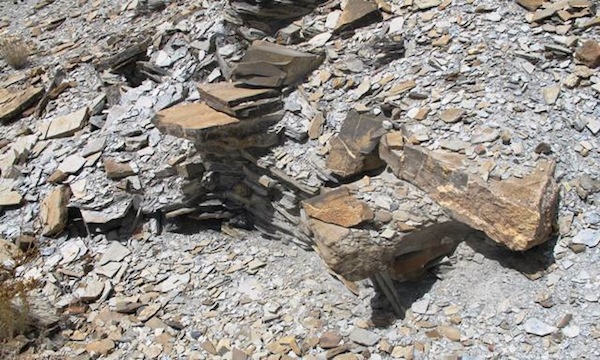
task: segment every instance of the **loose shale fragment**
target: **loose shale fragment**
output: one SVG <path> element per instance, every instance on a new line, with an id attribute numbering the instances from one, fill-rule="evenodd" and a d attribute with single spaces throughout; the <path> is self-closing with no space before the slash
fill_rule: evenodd
<path id="1" fill-rule="evenodd" d="M 68 216 L 67 204 L 68 204 L 71 194 L 70 187 L 61 185 L 55 188 L 46 196 L 41 205 L 41 218 L 43 226 L 42 234 L 45 236 L 55 236 L 61 233 L 65 228 L 67 224 Z"/>
<path id="2" fill-rule="evenodd" d="M 377 147 L 380 138 L 385 132 L 382 126 L 384 115 L 375 116 L 371 114 L 360 114 L 354 110 L 351 110 L 344 121 L 338 135 L 331 139 L 330 144 L 331 148 L 327 162 L 327 167 L 335 174 L 341 177 L 347 177 L 358 174 L 362 172 L 375 169 L 383 165 L 377 154 Z"/>
<path id="3" fill-rule="evenodd" d="M 249 86 L 258 87 L 277 87 L 290 85 L 300 80 L 320 65 L 324 58 L 323 56 L 299 51 L 283 46 L 263 41 L 256 41 L 248 48 L 246 53 L 234 71 L 233 76 L 238 81 Z"/>

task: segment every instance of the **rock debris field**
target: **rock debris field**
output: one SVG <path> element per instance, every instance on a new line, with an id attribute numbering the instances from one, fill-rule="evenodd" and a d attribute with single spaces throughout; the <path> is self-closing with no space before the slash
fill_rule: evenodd
<path id="1" fill-rule="evenodd" d="M 11 298 L 7 308 L 27 313 L 31 326 L 0 341 L 0 357 L 31 359 L 567 359 L 600 359 L 600 7 L 592 0 L 321 0 L 119 1 L 28 0 L 0 2 L 0 122 L 0 284 L 36 280 L 26 297 Z M 10 63 L 19 50 L 29 56 L 21 67 Z"/>

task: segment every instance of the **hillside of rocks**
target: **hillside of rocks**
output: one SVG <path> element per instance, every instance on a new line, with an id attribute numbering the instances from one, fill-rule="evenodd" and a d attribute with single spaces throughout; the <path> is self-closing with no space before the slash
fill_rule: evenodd
<path id="1" fill-rule="evenodd" d="M 0 359 L 336 359 L 600 359 L 600 7 L 591 0 L 270 0 L 171 1 L 155 0 L 28 0 L 0 2 Z"/>

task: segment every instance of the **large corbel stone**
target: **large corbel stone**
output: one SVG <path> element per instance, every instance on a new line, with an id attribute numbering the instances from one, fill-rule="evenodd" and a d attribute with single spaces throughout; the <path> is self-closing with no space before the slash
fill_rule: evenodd
<path id="1" fill-rule="evenodd" d="M 547 241 L 551 235 L 557 209 L 558 187 L 553 177 L 555 162 L 541 159 L 533 171 L 522 178 L 509 178 L 505 180 L 490 179 L 486 182 L 479 176 L 469 173 L 468 168 L 470 160 L 460 154 L 430 150 L 417 145 L 390 146 L 387 134 L 380 143 L 380 156 L 390 167 L 397 176 L 415 185 L 427 193 L 435 201 L 449 212 L 453 218 L 483 232 L 493 240 L 504 245 L 513 250 L 523 251 Z"/>

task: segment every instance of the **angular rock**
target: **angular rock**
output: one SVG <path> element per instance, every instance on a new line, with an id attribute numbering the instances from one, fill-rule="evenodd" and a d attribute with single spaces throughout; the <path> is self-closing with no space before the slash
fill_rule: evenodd
<path id="1" fill-rule="evenodd" d="M 549 86 L 542 89 L 542 93 L 546 104 L 551 105 L 555 104 L 559 96 L 560 92 L 560 85 L 556 85 L 552 86 Z"/>
<path id="2" fill-rule="evenodd" d="M 506 180 L 495 180 L 491 179 L 487 182 L 467 171 L 468 158 L 459 154 L 436 151 L 413 145 L 405 145 L 403 150 L 382 149 L 381 154 L 397 176 L 410 182 L 428 193 L 430 197 L 451 213 L 453 218 L 486 233 L 489 237 L 513 250 L 523 251 L 547 241 L 552 232 L 552 224 L 555 217 L 557 208 L 558 188 L 553 178 L 554 162 L 540 161 L 532 173 L 522 178 L 510 178 Z"/>
<path id="3" fill-rule="evenodd" d="M 129 201 L 121 201 L 113 203 L 101 210 L 92 210 L 81 208 L 80 210 L 82 218 L 88 226 L 92 224 L 98 229 L 105 232 L 114 228 L 121 226 L 124 221 L 133 208 L 132 201 L 128 200 Z"/>
<path id="4" fill-rule="evenodd" d="M 373 212 L 366 203 L 359 200 L 344 187 L 341 187 L 310 199 L 303 202 L 303 207 L 308 216 L 328 223 L 346 227 L 352 227 L 364 222 L 372 220 L 374 216 Z"/>
<path id="5" fill-rule="evenodd" d="M 203 103 L 180 105 L 158 112 L 153 121 L 160 131 L 174 136 L 181 137 L 194 141 L 197 147 L 211 148 L 211 145 L 232 148 L 261 147 L 268 147 L 277 143 L 279 137 L 274 133 L 267 132 L 269 127 L 281 120 L 284 112 L 277 112 L 241 121 L 224 113 L 217 111 Z"/>
<path id="6" fill-rule="evenodd" d="M 43 226 L 42 233 L 45 236 L 55 236 L 61 233 L 66 227 L 68 220 L 68 211 L 67 206 L 69 202 L 71 194 L 70 187 L 61 185 L 53 189 L 44 199 L 41 204 L 40 215 Z"/>
<path id="7" fill-rule="evenodd" d="M 302 224 L 312 232 L 317 252 L 330 269 L 350 281 L 360 280 L 385 272 L 394 279 L 403 281 L 416 279 L 424 274 L 429 263 L 433 260 L 452 251 L 459 242 L 470 232 L 467 226 L 450 220 L 440 207 L 434 203 L 422 191 L 404 181 L 390 179 L 386 181 L 379 178 L 372 178 L 372 187 L 380 190 L 370 193 L 371 200 L 366 204 L 372 209 L 390 208 L 392 202 L 403 211 L 398 211 L 385 222 L 379 222 L 377 217 L 351 228 L 328 223 L 309 216 L 309 211 L 305 211 Z M 350 188 L 358 185 L 350 184 Z"/>
<path id="8" fill-rule="evenodd" d="M 535 11 L 544 4 L 545 0 L 516 0 L 519 5 L 532 12 Z"/>
<path id="9" fill-rule="evenodd" d="M 585 245 L 589 247 L 593 247 L 597 246 L 600 242 L 600 230 L 587 229 L 583 229 L 574 236 L 571 243 L 577 244 L 581 244 Z"/>
<path id="10" fill-rule="evenodd" d="M 5 206 L 15 206 L 21 204 L 22 200 L 22 196 L 19 193 L 15 191 L 11 191 L 5 190 L 7 191 L 0 191 L 0 207 Z"/>
<path id="11" fill-rule="evenodd" d="M 422 10 L 426 10 L 435 7 L 439 6 L 442 2 L 442 0 L 414 0 L 414 5 L 416 5 L 418 9 Z"/>
<path id="12" fill-rule="evenodd" d="M 319 346 L 324 349 L 328 349 L 333 348 L 339 345 L 340 341 L 342 340 L 342 336 L 336 332 L 331 331 L 327 331 L 322 334 L 319 340 Z"/>
<path id="13" fill-rule="evenodd" d="M 443 111 L 439 115 L 441 120 L 447 123 L 455 123 L 461 120 L 464 115 L 465 115 L 465 111 L 463 109 L 455 108 L 451 108 Z"/>
<path id="14" fill-rule="evenodd" d="M 99 265 L 103 265 L 112 262 L 120 262 L 132 252 L 127 248 L 127 247 L 116 241 L 113 241 L 106 250 L 99 261 Z"/>
<path id="15" fill-rule="evenodd" d="M 45 139 L 49 139 L 72 136 L 76 132 L 82 129 L 85 125 L 89 117 L 89 112 L 87 107 L 84 107 L 70 114 L 53 119 L 49 124 L 44 137 Z"/>
<path id="16" fill-rule="evenodd" d="M 373 346 L 378 343 L 381 338 L 378 334 L 372 332 L 364 329 L 358 328 L 354 328 L 349 336 L 350 340 L 360 345 L 369 346 Z"/>
<path id="17" fill-rule="evenodd" d="M 476 130 L 473 134 L 471 139 L 471 143 L 475 144 L 479 144 L 484 143 L 496 141 L 500 136 L 500 132 L 495 129 L 487 127 L 483 127 L 483 128 Z"/>
<path id="18" fill-rule="evenodd" d="M 323 222 L 315 219 L 308 219 L 307 224 L 313 234 L 314 240 L 317 246 L 318 254 L 331 269 L 338 274 L 351 281 L 367 278 L 386 269 L 386 259 L 384 256 L 390 249 L 372 243 L 369 233 L 364 230 L 353 230 L 340 226 Z"/>
<path id="19" fill-rule="evenodd" d="M 104 340 L 95 341 L 90 343 L 85 346 L 85 349 L 88 353 L 98 355 L 106 355 L 110 353 L 114 349 L 116 345 L 113 340 L 109 339 L 102 339 Z"/>
<path id="20" fill-rule="evenodd" d="M 233 77 L 240 82 L 252 86 L 274 87 L 287 86 L 295 83 L 303 78 L 319 66 L 323 60 L 325 56 L 315 55 L 310 53 L 302 52 L 283 46 L 264 41 L 258 40 L 252 43 L 236 68 L 233 73 Z"/>
<path id="21" fill-rule="evenodd" d="M 81 156 L 86 157 L 93 154 L 100 152 L 103 150 L 106 142 L 106 136 L 102 136 L 97 138 L 89 140 L 88 142 L 82 150 L 81 152 Z"/>
<path id="22" fill-rule="evenodd" d="M 14 119 L 18 116 L 25 110 L 32 105 L 43 95 L 44 89 L 40 87 L 29 87 L 20 91 L 11 91 L 5 88 L 0 89 L 0 122 L 4 123 Z"/>
<path id="23" fill-rule="evenodd" d="M 364 171 L 375 169 L 383 165 L 377 153 L 377 146 L 381 136 L 387 132 L 383 129 L 382 124 L 384 119 L 383 115 L 375 116 L 371 114 L 360 114 L 352 109 L 348 114 L 341 127 L 339 134 L 330 140 L 331 147 L 327 161 L 327 167 L 335 174 L 341 177 L 347 177 L 358 174 Z"/>
<path id="24" fill-rule="evenodd" d="M 202 84 L 197 87 L 203 100 L 211 107 L 216 110 L 238 118 L 242 117 L 246 118 L 273 112 L 281 109 L 282 103 L 278 96 L 279 92 L 273 89 L 261 89 L 240 87 L 238 84 L 226 82 L 211 84 Z"/>
<path id="25" fill-rule="evenodd" d="M 526 321 L 524 325 L 524 330 L 528 333 L 539 336 L 546 336 L 558 330 L 556 327 L 547 324 L 536 318 L 531 318 Z"/>
<path id="26" fill-rule="evenodd" d="M 222 112 L 217 111 L 204 103 L 192 103 L 172 107 L 158 112 L 155 123 L 159 129 L 164 132 L 173 135 L 183 137 L 193 137 L 202 132 L 200 131 L 214 127 L 219 127 L 238 123 L 239 120 Z"/>
<path id="27" fill-rule="evenodd" d="M 377 3 L 371 0 L 348 0 L 338 21 L 335 27 L 335 32 L 339 33 L 343 31 L 354 29 L 361 26 L 367 25 L 371 22 L 379 20 L 381 17 Z"/>
<path id="28" fill-rule="evenodd" d="M 469 227 L 459 222 L 440 219 L 438 223 L 418 228 L 402 237 L 396 237 L 396 241 L 393 259 L 389 260 L 388 271 L 391 278 L 398 281 L 414 281 L 425 275 L 429 265 L 434 260 L 451 253 L 459 243 L 465 240 L 472 230 Z"/>
<path id="29" fill-rule="evenodd" d="M 78 155 L 72 155 L 65 158 L 58 168 L 59 171 L 65 174 L 76 174 L 82 169 L 86 162 L 86 159 Z"/>
<path id="30" fill-rule="evenodd" d="M 600 46 L 596 40 L 591 39 L 586 41 L 578 48 L 576 52 L 576 56 L 582 63 L 591 68 L 595 68 L 600 66 Z"/>
<path id="31" fill-rule="evenodd" d="M 123 178 L 130 176 L 135 175 L 135 172 L 128 163 L 120 163 L 110 158 L 106 158 L 103 162 L 105 169 L 106 175 L 111 179 L 115 180 Z"/>
<path id="32" fill-rule="evenodd" d="M 461 335 L 460 329 L 457 328 L 452 326 L 445 326 L 441 325 L 436 328 L 440 335 L 447 338 L 452 341 L 460 341 Z"/>
<path id="33" fill-rule="evenodd" d="M 88 303 L 93 302 L 99 299 L 103 292 L 105 288 L 105 283 L 97 280 L 93 280 L 88 282 L 82 283 L 83 285 L 77 289 L 76 293 L 81 301 Z"/>

